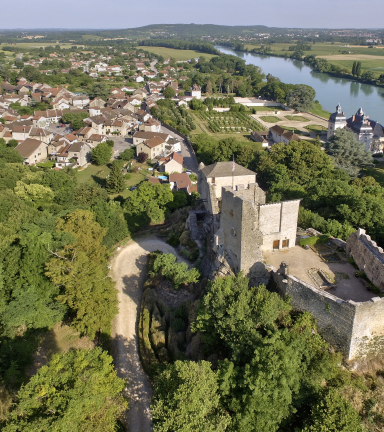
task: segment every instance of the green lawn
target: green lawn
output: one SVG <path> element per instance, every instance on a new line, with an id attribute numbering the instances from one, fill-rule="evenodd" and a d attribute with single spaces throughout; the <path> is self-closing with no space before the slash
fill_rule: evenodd
<path id="1" fill-rule="evenodd" d="M 319 125 L 312 125 L 305 126 L 305 130 L 306 129 L 311 132 L 316 132 L 314 133 L 321 134 L 322 132 L 326 132 L 327 129 L 323 126 Z"/>
<path id="2" fill-rule="evenodd" d="M 295 121 L 304 122 L 310 121 L 309 119 L 303 116 L 298 115 L 296 116 L 286 115 L 288 116 L 285 116 L 286 119 L 291 121 Z"/>
<path id="3" fill-rule="evenodd" d="M 106 165 L 102 165 L 98 166 L 94 165 L 90 165 L 90 166 L 80 171 L 78 169 L 76 175 L 78 183 L 96 183 L 104 186 L 106 177 L 110 174 L 110 168 Z M 152 175 L 152 171 L 148 171 L 149 166 L 146 164 L 141 164 L 137 163 L 133 166 L 142 168 L 136 172 L 132 172 L 130 179 L 125 180 L 125 185 L 126 189 L 122 193 L 117 195 L 128 195 L 129 189 L 133 186 L 135 186 L 148 177 Z"/>
<path id="4" fill-rule="evenodd" d="M 309 112 L 313 114 L 323 118 L 326 120 L 328 120 L 330 116 L 331 113 L 326 111 L 322 108 L 321 104 L 315 102 L 313 105 L 312 109 L 309 110 Z"/>
<path id="5" fill-rule="evenodd" d="M 363 171 L 365 175 L 374 177 L 377 182 L 380 183 L 381 186 L 384 187 L 384 163 L 381 163 L 381 164 L 374 168 L 367 168 L 363 170 Z"/>
<path id="6" fill-rule="evenodd" d="M 189 60 L 193 58 L 198 58 L 202 56 L 208 59 L 217 56 L 210 54 L 202 53 L 192 50 L 179 50 L 170 48 L 162 47 L 144 46 L 139 47 L 146 51 L 158 54 L 164 57 L 165 59 L 170 57 L 175 59 L 177 61 L 184 61 Z"/>
<path id="7" fill-rule="evenodd" d="M 266 122 L 271 123 L 276 123 L 280 121 L 281 121 L 281 119 L 275 116 L 260 116 L 260 119 Z"/>
<path id="8" fill-rule="evenodd" d="M 280 107 L 264 106 L 260 107 L 252 107 L 256 112 L 257 113 L 265 112 L 268 111 L 273 112 L 278 111 L 282 111 L 284 110 Z"/>

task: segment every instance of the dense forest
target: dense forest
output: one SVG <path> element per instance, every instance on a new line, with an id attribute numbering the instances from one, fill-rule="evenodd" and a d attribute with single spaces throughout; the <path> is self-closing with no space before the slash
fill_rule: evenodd
<path id="1" fill-rule="evenodd" d="M 116 377 L 110 355 L 101 348 L 108 348 L 110 342 L 111 322 L 117 311 L 117 299 L 114 284 L 108 276 L 108 262 L 112 247 L 135 231 L 149 224 L 162 222 L 168 212 L 188 203 L 186 199 L 176 202 L 169 186 L 143 183 L 125 200 L 120 195 L 111 200 L 103 184 L 77 184 L 76 172 L 70 168 L 59 171 L 24 165 L 12 146 L 0 140 L 0 362 L 0 388 L 1 404 L 0 421 L 7 421 L 5 430 L 23 431 L 26 424 L 44 424 L 45 430 L 75 430 L 82 421 L 87 420 L 87 425 L 101 431 L 113 431 L 126 403 L 119 394 L 124 386 L 124 381 Z M 33 356 L 43 335 L 57 322 L 63 322 L 94 343 L 95 348 L 90 351 L 79 350 L 56 356 L 29 381 L 27 369 L 33 361 Z M 57 394 L 51 393 L 36 404 L 31 396 L 39 393 L 50 382 L 49 392 L 56 390 Z M 48 414 L 49 410 L 55 410 L 55 415 Z M 77 402 L 85 397 L 87 401 Z"/>

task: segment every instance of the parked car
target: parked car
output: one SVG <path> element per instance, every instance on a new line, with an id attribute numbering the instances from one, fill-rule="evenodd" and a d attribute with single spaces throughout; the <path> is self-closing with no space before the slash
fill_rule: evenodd
<path id="1" fill-rule="evenodd" d="M 132 187 L 131 186 L 130 191 L 132 191 L 136 189 L 138 188 L 136 187 Z"/>

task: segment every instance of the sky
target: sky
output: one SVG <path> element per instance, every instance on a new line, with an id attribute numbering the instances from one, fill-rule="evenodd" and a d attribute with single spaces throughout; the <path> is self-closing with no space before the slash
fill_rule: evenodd
<path id="1" fill-rule="evenodd" d="M 1 10 L 0 29 L 29 28 L 77 28 L 108 29 L 130 28 L 153 24 L 166 24 L 185 23 L 235 25 L 265 25 L 271 27 L 323 28 L 383 28 L 384 0 L 235 0 L 78 0 L 67 0 L 63 2 L 48 0 L 18 0 L 17 3 L 5 0 L 1 0 L 2 6 Z"/>

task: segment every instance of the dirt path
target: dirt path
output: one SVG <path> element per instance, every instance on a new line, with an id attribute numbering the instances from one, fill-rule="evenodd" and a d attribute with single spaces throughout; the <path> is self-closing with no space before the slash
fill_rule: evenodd
<path id="1" fill-rule="evenodd" d="M 138 349 L 137 322 L 142 294 L 142 286 L 146 278 L 145 266 L 147 261 L 146 256 L 151 252 L 156 250 L 177 255 L 175 249 L 154 236 L 152 236 L 132 241 L 119 252 L 112 262 L 112 276 L 116 282 L 116 286 L 118 290 L 119 312 L 114 321 L 113 326 L 114 348 L 116 368 L 119 376 L 128 380 L 127 395 L 130 399 L 130 408 L 127 412 L 127 428 L 129 432 L 148 432 L 152 431 L 151 422 L 150 403 L 152 395 L 152 389 L 148 378 L 143 369 L 139 358 Z"/>

